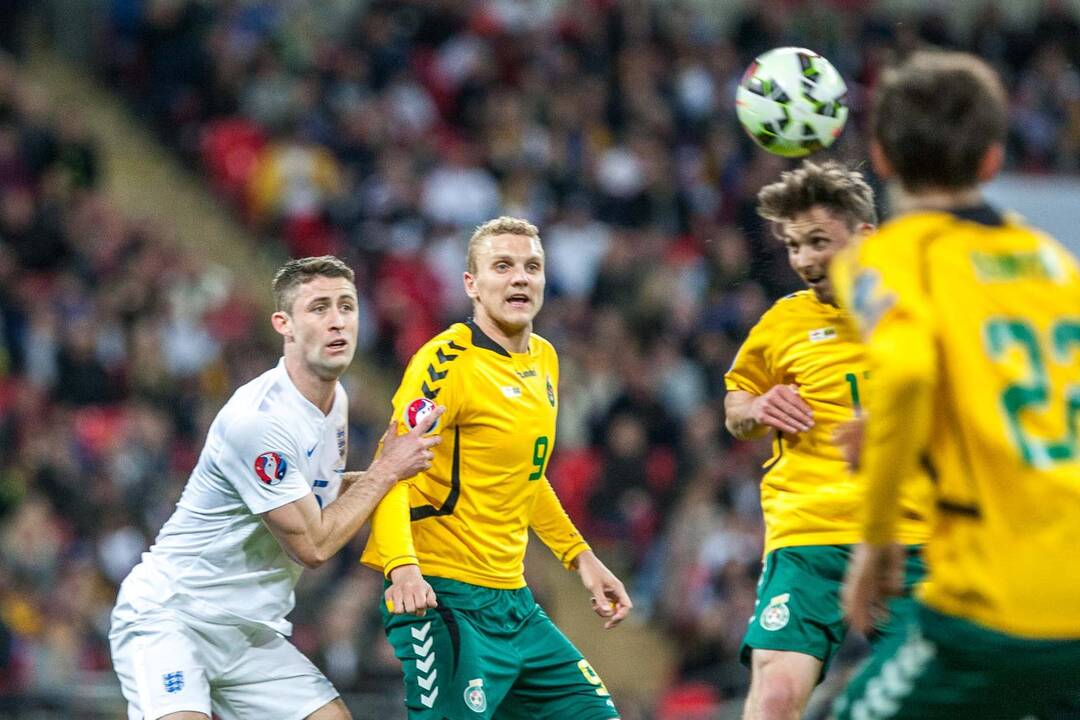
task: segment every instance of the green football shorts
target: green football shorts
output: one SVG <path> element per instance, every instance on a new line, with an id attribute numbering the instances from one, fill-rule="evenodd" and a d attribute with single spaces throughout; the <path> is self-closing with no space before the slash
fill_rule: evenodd
<path id="1" fill-rule="evenodd" d="M 752 649 L 799 652 L 819 659 L 823 662 L 822 679 L 847 633 L 840 605 L 840 591 L 848 563 L 855 546 L 851 545 L 782 547 L 766 555 L 759 583 L 754 615 L 750 619 L 740 651 L 740 661 L 750 667 Z M 918 547 L 909 547 L 905 573 L 905 595 L 891 600 L 889 606 L 889 620 L 870 638 L 875 644 L 885 637 L 902 632 L 913 619 L 915 604 L 910 595 L 913 587 L 926 573 Z"/>
<path id="2" fill-rule="evenodd" d="M 409 720 L 541 720 L 545 719 L 606 720 L 620 717 L 608 691 L 595 671 L 535 601 L 529 589 L 505 590 L 486 588 L 444 578 L 426 577 L 437 595 L 439 606 L 422 617 L 390 614 L 382 604 L 383 622 L 390 642 L 403 666 Z"/>
<path id="3" fill-rule="evenodd" d="M 1003 634 L 954 616 L 945 615 L 918 604 L 915 622 L 903 633 L 883 640 L 834 705 L 834 720 L 1018 720 L 1022 718 L 1061 720 L 1080 717 L 1080 640 L 1031 640 Z"/>

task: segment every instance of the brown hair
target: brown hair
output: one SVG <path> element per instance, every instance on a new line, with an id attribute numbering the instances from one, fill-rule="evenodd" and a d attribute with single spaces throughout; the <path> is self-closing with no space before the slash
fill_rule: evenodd
<path id="1" fill-rule="evenodd" d="M 354 272 L 342 261 L 335 256 L 328 256 L 309 257 L 291 260 L 276 271 L 272 283 L 272 292 L 276 310 L 290 313 L 299 287 L 317 277 L 344 277 L 351 283 L 355 282 Z"/>
<path id="2" fill-rule="evenodd" d="M 916 191 L 935 188 L 955 190 L 973 187 L 978 183 L 979 165 L 991 145 L 1004 141 L 1007 130 L 1006 93 L 998 75 L 987 63 L 967 53 L 926 50 L 917 52 L 899 66 L 886 71 L 876 92 L 872 113 L 872 134 L 905 189 Z"/>
<path id="3" fill-rule="evenodd" d="M 762 188 L 757 195 L 757 213 L 765 219 L 780 224 L 817 206 L 823 206 L 842 219 L 851 231 L 862 223 L 876 224 L 877 220 L 873 191 L 860 172 L 849 168 L 837 161 L 827 161 L 820 164 L 805 160 L 797 169 L 783 172 L 779 180 Z"/>
<path id="4" fill-rule="evenodd" d="M 485 238 L 503 234 L 518 235 L 533 238 L 539 242 L 540 238 L 538 228 L 526 220 L 507 216 L 500 216 L 477 227 L 468 242 L 467 255 L 467 271 L 471 274 L 475 275 L 478 269 L 476 260 L 477 248 L 480 242 Z"/>

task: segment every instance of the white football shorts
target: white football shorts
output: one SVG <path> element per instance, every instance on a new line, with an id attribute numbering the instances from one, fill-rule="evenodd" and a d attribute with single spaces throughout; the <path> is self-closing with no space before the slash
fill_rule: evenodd
<path id="1" fill-rule="evenodd" d="M 314 664 L 283 636 L 261 625 L 238 626 L 210 623 L 170 609 L 156 609 L 139 613 L 122 598 L 113 612 L 110 636 L 113 664 L 128 706 L 128 720 L 153 720 L 178 711 L 196 711 L 211 717 L 211 710 L 222 720 L 246 720 L 254 718 L 301 720 L 338 697 L 338 692 Z"/>

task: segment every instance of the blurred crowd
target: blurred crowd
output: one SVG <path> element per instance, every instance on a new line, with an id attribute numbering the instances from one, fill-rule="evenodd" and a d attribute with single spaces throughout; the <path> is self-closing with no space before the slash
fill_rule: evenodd
<path id="1" fill-rule="evenodd" d="M 280 256 L 335 253 L 355 267 L 362 301 L 361 373 L 350 376 L 352 465 L 366 464 L 401 366 L 426 339 L 470 311 L 459 281 L 470 228 L 497 214 L 524 216 L 540 226 L 547 253 L 548 295 L 536 329 L 561 352 L 562 378 L 558 446 L 549 473 L 572 517 L 630 583 L 639 615 L 677 639 L 681 673 L 654 713 L 671 719 L 741 696 L 748 678 L 734 657 L 754 600 L 762 531 L 756 486 L 768 445 L 734 443 L 723 429 L 723 374 L 744 335 L 773 299 L 798 287 L 782 249 L 754 214 L 754 193 L 787 165 L 754 148 L 735 123 L 731 98 L 742 71 L 755 54 L 780 45 L 807 45 L 828 57 L 848 80 L 852 119 L 830 156 L 863 164 L 867 92 L 891 60 L 924 43 L 975 50 L 1001 68 L 1011 92 L 1010 165 L 1032 173 L 1080 170 L 1080 22 L 1057 2 L 1017 25 L 989 1 L 960 32 L 944 14 L 880 16 L 871 2 L 775 0 L 753 3 L 719 23 L 708 2 L 505 0 L 340 0 L 312 3 L 289 0 L 113 0 L 100 37 L 99 72 Z M 115 588 L 171 511 L 213 416 L 233 388 L 270 366 L 279 349 L 233 273 L 177 250 L 161 224 L 122 217 L 99 189 L 100 157 L 76 114 L 55 108 L 8 63 L 0 65 L 0 698 L 19 688 L 47 696 L 84 673 L 109 669 L 105 633 Z M 374 612 L 380 580 L 355 568 L 355 546 L 335 564 L 307 577 L 300 589 L 296 642 L 345 690 L 363 690 L 400 682 Z"/>

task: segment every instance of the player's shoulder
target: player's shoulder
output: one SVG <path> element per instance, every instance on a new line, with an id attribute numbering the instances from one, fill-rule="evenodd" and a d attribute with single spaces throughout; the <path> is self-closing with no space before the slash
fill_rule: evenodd
<path id="1" fill-rule="evenodd" d="M 815 310 L 819 305 L 812 290 L 806 289 L 790 293 L 777 299 L 762 315 L 757 325 L 762 328 L 782 324 L 794 318 L 803 316 L 807 313 Z"/>
<path id="2" fill-rule="evenodd" d="M 287 429 L 296 418 L 295 397 L 295 389 L 289 387 L 290 380 L 281 363 L 238 388 L 219 413 L 219 420 L 225 425 L 233 429 L 240 428 L 253 432 L 271 429 Z M 338 393 L 344 392 L 339 383 Z"/>
<path id="3" fill-rule="evenodd" d="M 429 340 L 414 354 L 414 358 L 426 357 L 440 354 L 445 355 L 458 355 L 465 352 L 473 347 L 472 336 L 468 323 L 459 322 L 453 324 Z"/>
<path id="4" fill-rule="evenodd" d="M 530 347 L 534 353 L 546 356 L 557 358 L 557 352 L 551 342 L 542 336 L 536 333 L 531 333 L 530 338 Z"/>

